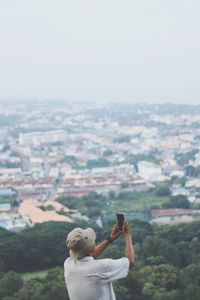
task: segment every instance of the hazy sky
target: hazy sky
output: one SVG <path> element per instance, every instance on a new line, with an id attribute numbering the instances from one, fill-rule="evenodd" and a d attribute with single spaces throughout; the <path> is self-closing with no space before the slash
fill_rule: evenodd
<path id="1" fill-rule="evenodd" d="M 200 0 L 194 0 L 36 0 L 0 0 L 0 99 L 8 98 L 47 99 L 88 100 L 161 102 L 200 103 Z"/>

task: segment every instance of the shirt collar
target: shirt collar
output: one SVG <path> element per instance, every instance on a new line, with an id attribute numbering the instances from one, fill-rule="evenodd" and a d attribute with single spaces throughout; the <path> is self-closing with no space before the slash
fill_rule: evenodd
<path id="1" fill-rule="evenodd" d="M 78 260 L 81 261 L 91 261 L 95 259 L 91 256 L 84 256 L 86 257 L 82 257 L 82 258 Z"/>

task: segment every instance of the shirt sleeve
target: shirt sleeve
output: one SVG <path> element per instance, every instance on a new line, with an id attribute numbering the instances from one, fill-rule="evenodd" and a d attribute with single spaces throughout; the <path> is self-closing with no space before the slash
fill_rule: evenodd
<path id="1" fill-rule="evenodd" d="M 129 260 L 125 257 L 118 259 L 109 259 L 107 260 L 107 264 L 105 272 L 106 281 L 109 282 L 119 279 L 127 277 L 129 269 Z"/>

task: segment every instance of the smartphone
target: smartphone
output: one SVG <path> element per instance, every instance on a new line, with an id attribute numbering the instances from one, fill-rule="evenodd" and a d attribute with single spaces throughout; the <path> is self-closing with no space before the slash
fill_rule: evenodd
<path id="1" fill-rule="evenodd" d="M 117 215 L 118 225 L 120 231 L 124 230 L 123 229 L 124 220 L 125 218 L 124 219 L 124 214 L 120 213 L 115 214 Z"/>

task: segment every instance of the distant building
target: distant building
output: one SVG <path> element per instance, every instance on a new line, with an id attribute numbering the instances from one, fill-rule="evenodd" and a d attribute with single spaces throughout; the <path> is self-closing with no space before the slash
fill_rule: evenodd
<path id="1" fill-rule="evenodd" d="M 162 175 L 162 170 L 160 166 L 154 163 L 146 161 L 139 161 L 137 165 L 138 166 L 138 170 L 139 176 L 143 178 L 148 181 L 152 181 L 152 179 L 154 179 L 159 176 Z"/>
<path id="2" fill-rule="evenodd" d="M 11 189 L 0 189 L 0 198 L 1 196 L 6 197 L 10 197 L 14 195 L 16 193 Z"/>
<path id="3" fill-rule="evenodd" d="M 5 168 L 0 168 L 0 174 L 5 176 L 9 176 L 14 175 L 14 176 L 21 175 L 22 173 L 22 169 L 20 168 L 7 168 L 3 167 Z"/>
<path id="4" fill-rule="evenodd" d="M 21 146 L 25 146 L 33 144 L 33 145 L 51 143 L 58 142 L 62 142 L 66 140 L 66 132 L 63 130 L 54 130 L 50 131 L 41 131 L 28 133 L 22 134 L 19 135 L 19 143 Z"/>
<path id="5" fill-rule="evenodd" d="M 179 195 L 189 196 L 190 193 L 189 190 L 184 188 L 185 187 L 182 187 L 178 188 L 173 191 L 172 192 L 173 197 L 174 196 Z"/>
<path id="6" fill-rule="evenodd" d="M 198 178 L 193 178 L 195 179 L 191 179 L 187 181 L 185 185 L 187 189 L 188 188 L 200 188 L 200 179 Z"/>
<path id="7" fill-rule="evenodd" d="M 170 173 L 170 177 L 176 176 L 177 177 L 181 177 L 179 178 L 184 177 L 184 171 L 182 170 L 174 170 Z"/>
<path id="8" fill-rule="evenodd" d="M 199 152 L 195 154 L 195 158 L 194 165 L 196 167 L 200 166 L 200 152 Z"/>
<path id="9" fill-rule="evenodd" d="M 0 212 L 7 212 L 11 210 L 11 204 L 9 203 L 0 203 Z"/>
<path id="10" fill-rule="evenodd" d="M 1 142 L 6 140 L 8 135 L 7 134 L 7 130 L 5 129 L 0 129 L 0 140 Z"/>
<path id="11" fill-rule="evenodd" d="M 176 223 L 183 222 L 191 222 L 197 219 L 200 219 L 200 210 L 195 210 L 195 211 L 188 209 L 183 209 L 177 208 L 175 209 L 160 209 L 152 210 L 151 213 L 151 222 L 155 223 L 164 224 Z"/>

